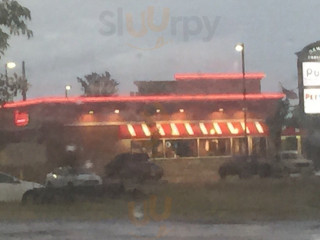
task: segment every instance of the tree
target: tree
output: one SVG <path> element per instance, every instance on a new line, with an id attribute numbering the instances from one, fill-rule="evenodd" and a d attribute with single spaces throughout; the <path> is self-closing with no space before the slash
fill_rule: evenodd
<path id="1" fill-rule="evenodd" d="M 29 85 L 24 77 L 20 76 L 18 76 L 15 72 L 13 76 L 14 77 L 9 77 L 2 74 L 0 74 L 0 104 L 1 106 L 7 102 L 13 101 L 13 98 L 16 97 L 18 92 L 22 94 L 22 95 L 25 94 L 28 89 Z"/>
<path id="2" fill-rule="evenodd" d="M 29 39 L 33 35 L 32 31 L 28 29 L 27 25 L 26 25 L 25 21 L 31 20 L 31 15 L 30 10 L 20 5 L 17 1 L 7 0 L 3 0 L 0 3 L 0 59 L 3 54 L 9 46 L 8 42 L 10 35 L 21 35 L 19 34 L 26 35 Z"/>
<path id="3" fill-rule="evenodd" d="M 8 42 L 10 35 L 25 35 L 29 38 L 33 35 L 32 31 L 28 28 L 25 21 L 31 20 L 31 15 L 30 10 L 20 5 L 17 1 L 7 0 L 3 0 L 0 3 L 0 59 L 3 54 L 9 46 Z M 18 91 L 19 91 L 24 95 L 28 87 L 26 80 L 19 77 L 15 74 L 14 77 L 8 77 L 0 73 L 0 104 L 2 105 L 8 101 L 12 101 L 14 96 L 16 96 Z"/>
<path id="4" fill-rule="evenodd" d="M 116 80 L 112 79 L 110 73 L 106 71 L 105 74 L 101 74 L 93 73 L 84 76 L 85 81 L 81 78 L 77 78 L 79 83 L 81 83 L 84 93 L 85 96 L 110 96 L 115 94 L 119 91 L 117 87 L 119 84 Z"/>
<path id="5" fill-rule="evenodd" d="M 266 119 L 266 122 L 269 128 L 269 130 L 270 138 L 274 145 L 276 153 L 278 153 L 281 149 L 281 139 L 282 129 L 286 124 L 287 119 L 285 118 L 288 116 L 289 110 L 289 101 L 287 98 L 283 100 L 279 100 L 277 104 L 277 108 L 275 113 L 274 116 L 270 117 Z"/>

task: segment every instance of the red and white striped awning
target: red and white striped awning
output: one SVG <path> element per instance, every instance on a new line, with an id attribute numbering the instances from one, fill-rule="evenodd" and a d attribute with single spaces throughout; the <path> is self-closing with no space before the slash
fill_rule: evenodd
<path id="1" fill-rule="evenodd" d="M 125 139 L 139 139 L 150 138 L 154 132 L 158 132 L 161 138 L 169 138 L 212 137 L 221 137 L 244 136 L 244 122 L 238 121 L 231 121 L 217 122 L 213 121 L 211 122 L 201 122 L 193 123 L 183 122 L 179 123 L 175 122 L 158 123 L 153 127 L 148 126 L 146 123 L 136 123 L 121 125 L 119 126 L 120 138 Z M 247 121 L 247 135 L 252 136 L 268 136 L 268 128 L 264 122 L 260 121 Z"/>

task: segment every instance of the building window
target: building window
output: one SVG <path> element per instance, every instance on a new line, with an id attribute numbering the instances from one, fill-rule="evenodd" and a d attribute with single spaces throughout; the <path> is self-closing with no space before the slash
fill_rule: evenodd
<path id="1" fill-rule="evenodd" d="M 141 153 L 146 153 L 150 156 L 148 157 L 157 158 L 163 158 L 163 144 L 161 140 L 156 141 L 144 140 L 135 140 L 131 142 L 131 148 L 132 152 Z"/>
<path id="2" fill-rule="evenodd" d="M 186 157 L 197 157 L 197 143 L 196 139 L 191 139 L 193 140 L 166 140 L 165 143 L 165 148 L 166 146 L 165 153 L 165 157 L 167 158 Z"/>
<path id="3" fill-rule="evenodd" d="M 233 155 L 245 155 L 246 153 L 246 149 L 245 151 L 246 145 L 245 138 L 233 138 L 232 151 Z"/>
<path id="4" fill-rule="evenodd" d="M 266 155 L 266 138 L 262 137 L 253 137 L 252 140 L 252 155 L 256 155 L 258 156 L 265 157 Z"/>
<path id="5" fill-rule="evenodd" d="M 199 145 L 199 155 L 203 157 L 204 156 L 226 156 L 231 155 L 231 148 L 230 139 L 201 139 Z"/>
<path id="6" fill-rule="evenodd" d="M 296 136 L 290 136 L 288 137 L 282 137 L 281 140 L 282 140 L 281 143 L 281 148 L 283 151 L 290 150 L 296 150 L 294 151 L 298 150 L 298 141 Z"/>

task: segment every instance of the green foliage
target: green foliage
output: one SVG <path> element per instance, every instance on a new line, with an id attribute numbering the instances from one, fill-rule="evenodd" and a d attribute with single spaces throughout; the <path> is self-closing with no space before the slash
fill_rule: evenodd
<path id="1" fill-rule="evenodd" d="M 300 128 L 304 128 L 305 126 L 306 119 L 305 118 L 303 112 L 300 107 L 299 105 L 295 105 L 290 108 L 290 115 L 286 121 L 286 125 L 291 127 Z"/>
<path id="2" fill-rule="evenodd" d="M 2 105 L 7 102 L 9 101 L 13 101 L 13 97 L 16 96 L 17 91 L 16 86 L 17 85 L 13 82 L 13 78 L 11 77 L 6 78 L 6 76 L 2 74 L 0 74 L 0 104 Z"/>
<path id="3" fill-rule="evenodd" d="M 11 76 L 6 77 L 5 75 L 1 74 L 0 75 L 0 105 L 2 105 L 6 103 L 7 102 L 13 101 L 13 98 L 17 96 L 18 93 L 26 92 L 28 90 L 29 86 L 27 82 L 27 80 L 20 76 L 19 76 L 15 73 L 12 78 Z"/>
<path id="4" fill-rule="evenodd" d="M 105 72 L 105 74 L 101 74 L 93 73 L 84 76 L 84 79 L 77 77 L 78 81 L 82 86 L 84 91 L 84 95 L 87 96 L 110 96 L 115 94 L 119 91 L 117 87 L 119 84 L 116 80 L 112 79 L 110 74 L 109 72 Z"/>
<path id="5" fill-rule="evenodd" d="M 28 29 L 25 21 L 31 20 L 31 15 L 30 10 L 20 5 L 17 1 L 7 0 L 3 0 L 0 3 L 0 58 L 2 54 L 3 56 L 5 51 L 9 46 L 8 42 L 10 35 L 21 35 L 19 34 L 26 35 L 29 39 L 33 35 L 32 31 Z"/>

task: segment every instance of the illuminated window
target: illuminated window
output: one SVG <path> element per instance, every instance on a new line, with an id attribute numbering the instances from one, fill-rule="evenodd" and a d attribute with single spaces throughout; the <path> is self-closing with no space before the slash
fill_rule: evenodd
<path id="1" fill-rule="evenodd" d="M 266 151 L 267 147 L 266 138 L 262 137 L 253 137 L 252 140 L 252 155 L 262 156 L 265 157 L 266 155 Z"/>
<path id="2" fill-rule="evenodd" d="M 164 157 L 163 142 L 159 140 L 160 141 L 156 141 L 151 144 L 150 145 L 150 140 L 134 140 L 131 142 L 131 146 L 132 152 L 137 153 L 147 153 L 149 157 L 156 158 L 162 158 Z"/>
<path id="3" fill-rule="evenodd" d="M 200 139 L 199 146 L 199 152 L 200 156 L 227 156 L 231 155 L 231 143 L 230 139 L 222 138 L 218 138 L 220 139 Z"/>
<path id="4" fill-rule="evenodd" d="M 246 139 L 244 138 L 233 138 L 232 151 L 234 155 L 244 155 L 246 152 Z"/>
<path id="5" fill-rule="evenodd" d="M 166 146 L 165 151 L 165 157 L 168 158 L 187 157 L 196 157 L 197 155 L 197 141 L 192 139 L 193 140 L 166 140 L 165 145 Z"/>

